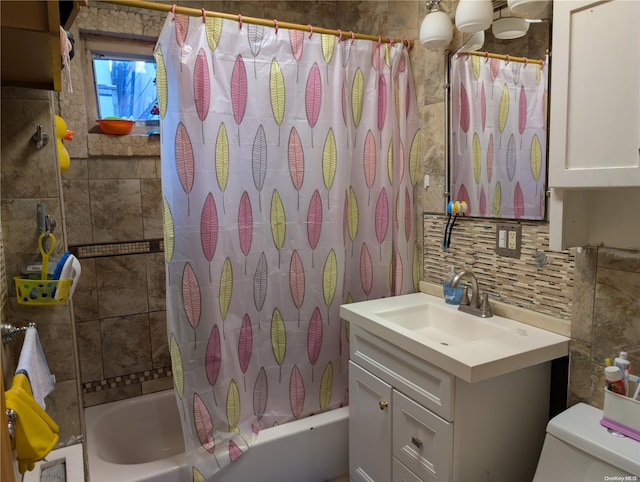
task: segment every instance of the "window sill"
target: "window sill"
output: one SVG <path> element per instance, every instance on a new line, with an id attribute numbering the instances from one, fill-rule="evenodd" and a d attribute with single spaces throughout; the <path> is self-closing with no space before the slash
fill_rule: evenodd
<path id="1" fill-rule="evenodd" d="M 134 126 L 131 133 L 126 135 L 111 135 L 102 133 L 98 125 L 89 128 L 89 134 L 87 137 L 89 156 L 115 156 L 128 157 L 133 156 L 156 157 L 160 157 L 160 136 L 156 135 L 148 136 L 148 131 L 157 127 L 153 126 Z"/>
<path id="2" fill-rule="evenodd" d="M 124 136 L 148 136 L 148 133 L 150 130 L 159 129 L 159 126 L 142 126 L 134 125 L 131 132 Z M 106 136 L 117 137 L 123 137 L 121 136 L 109 134 L 106 134 L 101 131 L 100 126 L 97 124 L 93 126 L 88 130 L 88 134 L 101 134 Z M 149 137 L 154 137 L 153 135 Z"/>

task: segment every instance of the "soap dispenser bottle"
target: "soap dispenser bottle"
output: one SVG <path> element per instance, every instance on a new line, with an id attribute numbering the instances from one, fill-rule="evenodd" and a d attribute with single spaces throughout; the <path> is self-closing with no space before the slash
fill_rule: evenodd
<path id="1" fill-rule="evenodd" d="M 459 305 L 462 291 L 461 287 L 452 288 L 451 284 L 456 274 L 455 269 L 453 265 L 450 265 L 450 270 L 447 276 L 443 285 L 443 292 L 446 303 L 454 305 Z"/>

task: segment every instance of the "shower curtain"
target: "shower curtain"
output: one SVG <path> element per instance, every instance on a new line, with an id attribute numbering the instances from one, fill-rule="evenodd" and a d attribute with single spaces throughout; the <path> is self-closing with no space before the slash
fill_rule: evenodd
<path id="1" fill-rule="evenodd" d="M 544 219 L 545 211 L 547 94 L 548 88 L 547 64 L 542 65 L 460 54 L 451 58 L 451 186 L 452 200 L 467 201 L 468 207 L 467 216 L 532 219 L 537 220 Z"/>
<path id="2" fill-rule="evenodd" d="M 155 49 L 160 116 L 165 260 L 167 280 L 167 325 L 175 390 L 183 425 L 187 457 L 193 480 L 204 480 L 249 450 L 259 430 L 348 404 L 349 326 L 339 315 L 339 304 L 416 291 L 419 273 L 414 200 L 421 140 L 407 47 L 274 27 L 169 13 Z"/>

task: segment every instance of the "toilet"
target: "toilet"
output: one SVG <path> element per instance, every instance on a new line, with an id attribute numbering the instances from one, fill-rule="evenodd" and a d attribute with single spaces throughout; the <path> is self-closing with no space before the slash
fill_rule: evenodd
<path id="1" fill-rule="evenodd" d="M 640 480 L 640 442 L 633 439 L 615 434 L 600 424 L 603 412 L 596 408 L 580 402 L 556 416 L 547 424 L 547 432 L 533 482 L 549 482 L 553 481 L 574 482 L 612 481 L 616 480 L 625 481 Z"/>

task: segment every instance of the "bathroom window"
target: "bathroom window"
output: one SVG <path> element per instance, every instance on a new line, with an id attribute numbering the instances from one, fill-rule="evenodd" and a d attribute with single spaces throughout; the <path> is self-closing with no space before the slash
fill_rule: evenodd
<path id="1" fill-rule="evenodd" d="M 124 118 L 136 121 L 137 125 L 153 126 L 159 124 L 159 111 L 156 84 L 156 64 L 152 53 L 155 42 L 144 40 L 123 39 L 94 35 L 86 35 L 85 40 L 87 65 L 89 73 L 87 81 L 87 92 L 94 92 L 95 103 L 88 108 L 89 126 L 97 119 L 112 117 Z"/>
<path id="2" fill-rule="evenodd" d="M 156 65 L 153 58 L 126 57 L 112 53 L 94 52 L 92 58 L 98 112 L 99 118 L 119 117 L 137 121 L 159 121 L 159 114 L 155 82 L 156 74 Z"/>

